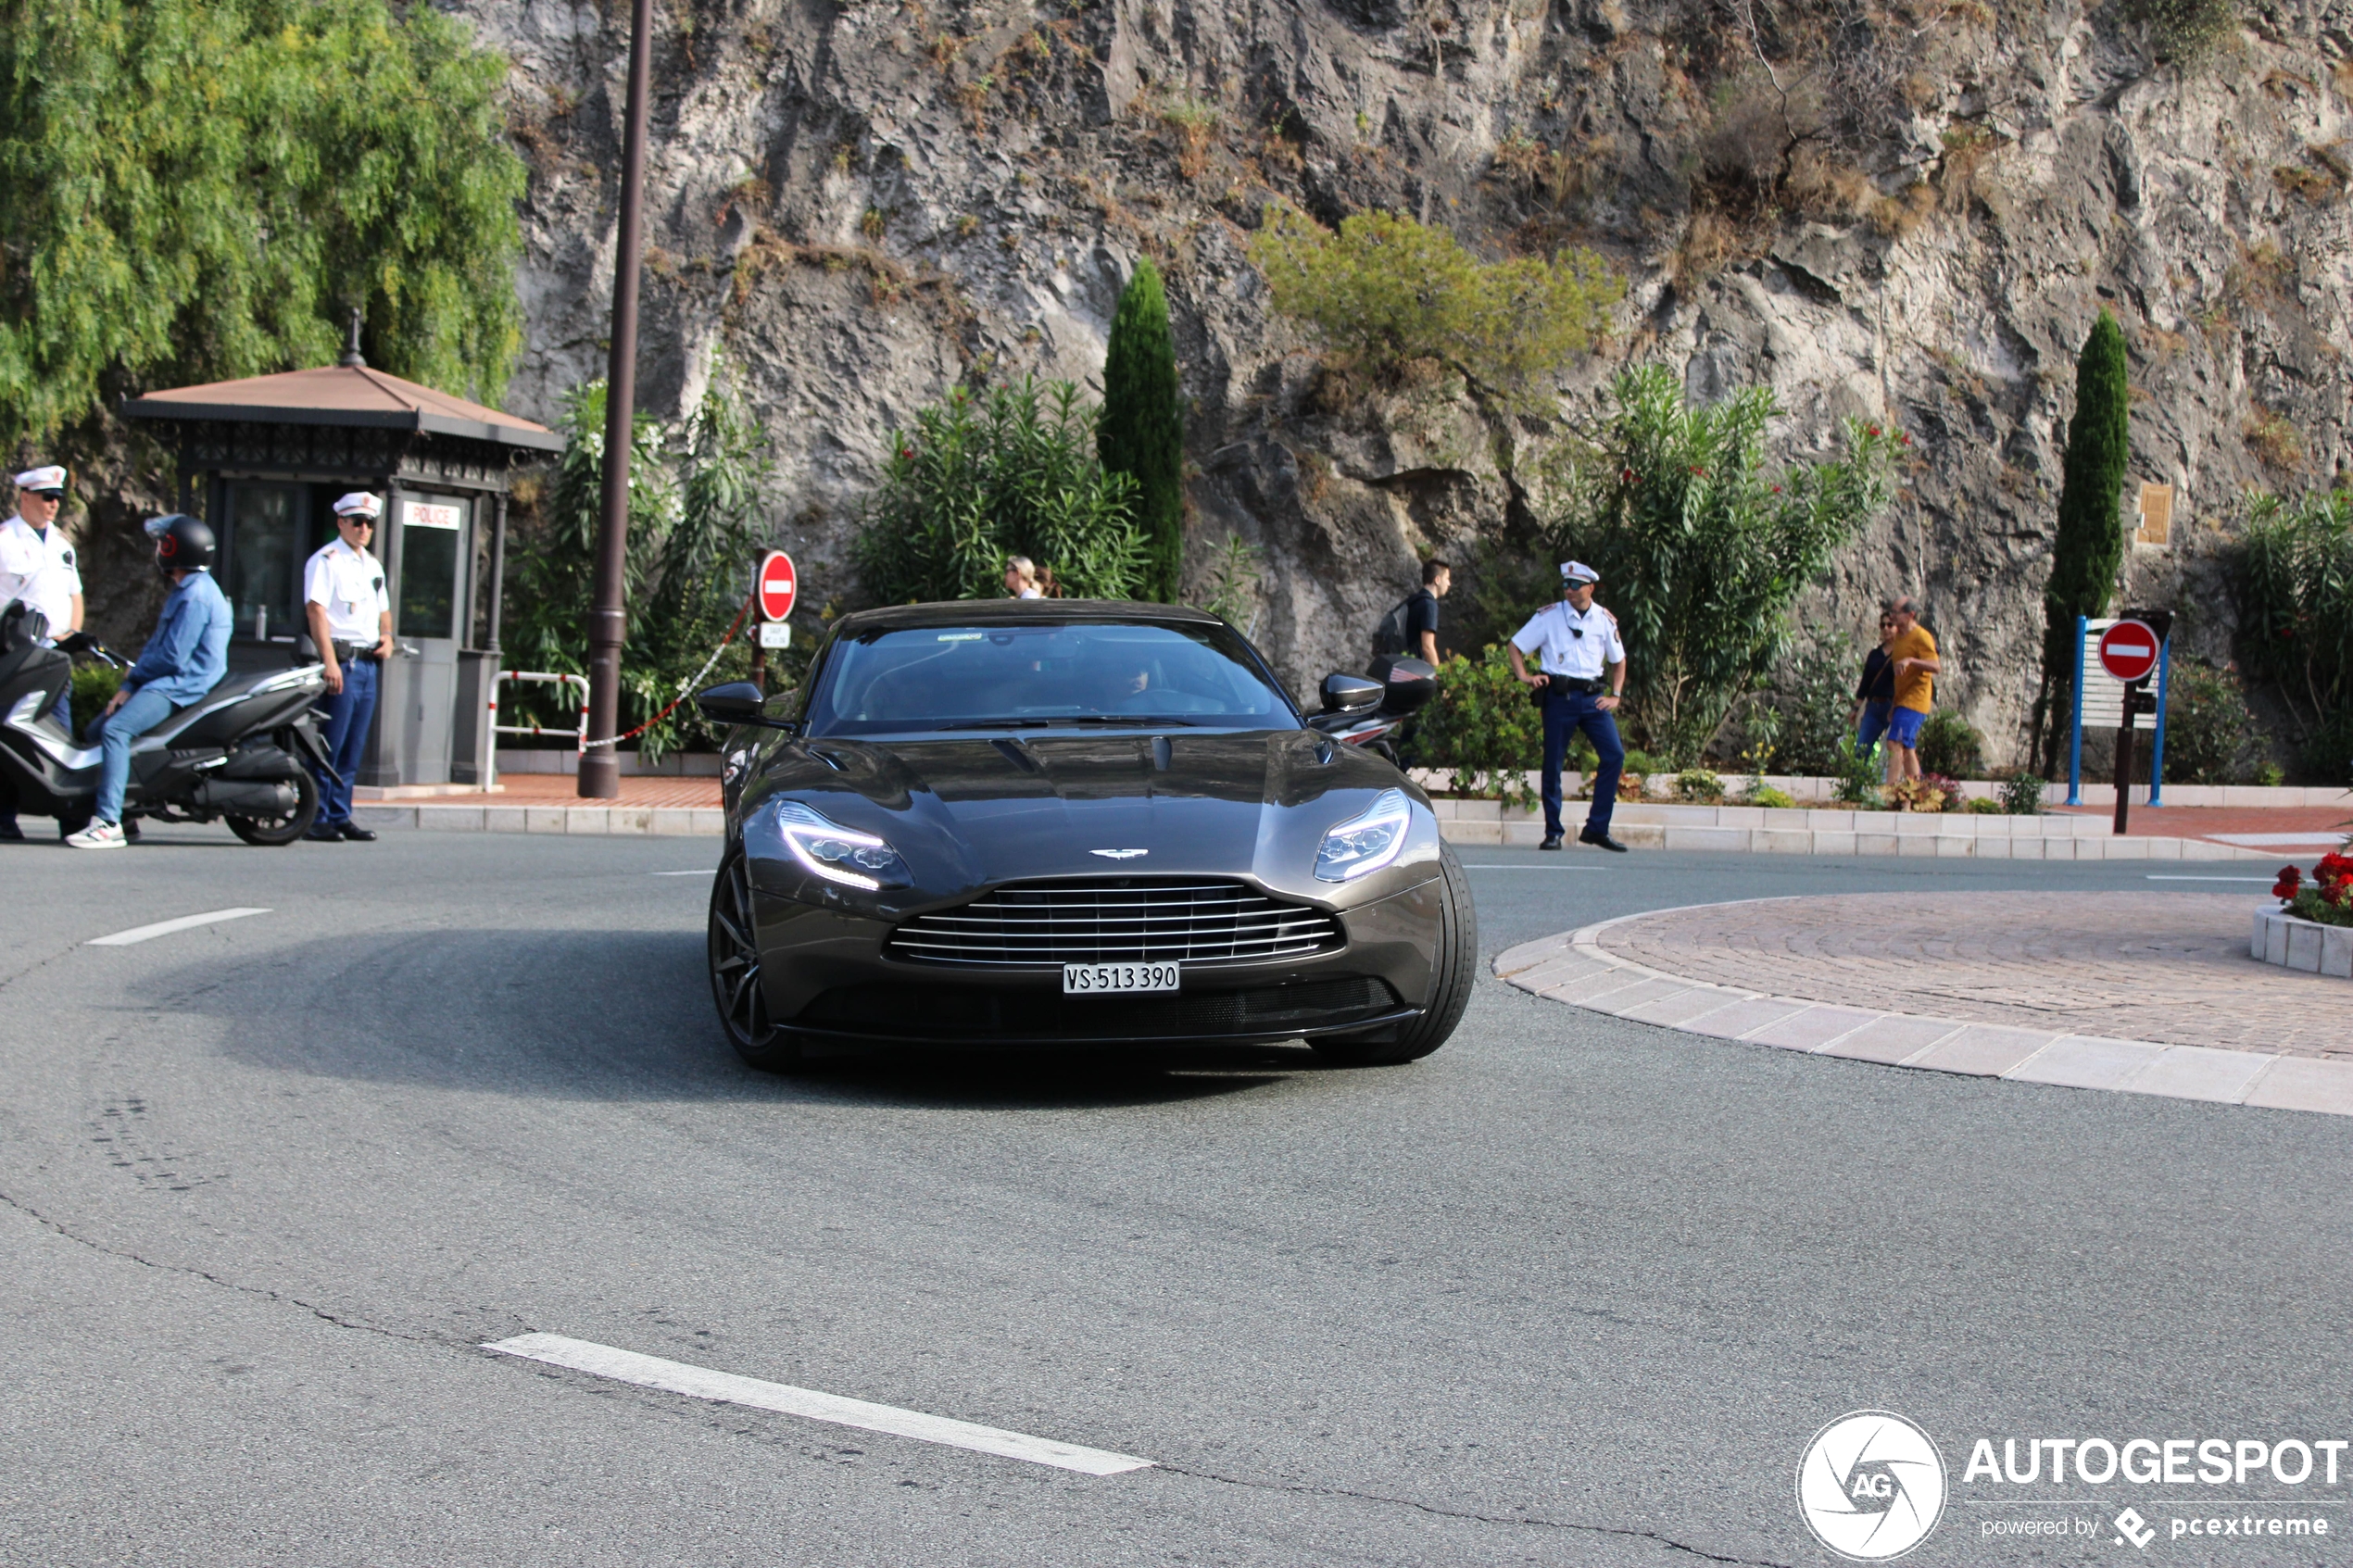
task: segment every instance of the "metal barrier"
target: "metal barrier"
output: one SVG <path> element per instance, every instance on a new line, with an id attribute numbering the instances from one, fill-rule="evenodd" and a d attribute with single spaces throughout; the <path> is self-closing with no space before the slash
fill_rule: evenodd
<path id="1" fill-rule="evenodd" d="M 585 754 L 588 720 L 589 683 L 585 677 L 575 674 L 536 671 L 501 671 L 496 677 L 489 704 L 492 737 L 489 764 L 484 771 L 484 786 L 497 784 L 497 734 L 505 734 L 537 735 L 555 733 L 535 723 L 527 725 L 505 725 L 498 723 L 498 687 L 508 681 L 539 684 L 568 684 L 577 687 L 580 694 L 579 718 L 575 736 L 575 755 Z"/>

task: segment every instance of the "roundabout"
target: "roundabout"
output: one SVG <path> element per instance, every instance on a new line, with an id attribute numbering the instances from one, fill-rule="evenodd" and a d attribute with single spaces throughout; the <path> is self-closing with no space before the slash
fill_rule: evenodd
<path id="1" fill-rule="evenodd" d="M 1494 972 L 1512 985 L 1570 1006 L 1722 1040 L 1908 1068 L 2252 1106 L 2353 1114 L 2353 1047 L 2341 1024 L 2339 982 L 2266 965 L 2248 954 L 2249 913 L 2266 900 L 2242 894 L 2152 897 L 2122 892 L 1950 892 L 1925 902 L 1910 893 L 1756 899 L 1644 911 L 1513 947 L 1497 956 Z"/>

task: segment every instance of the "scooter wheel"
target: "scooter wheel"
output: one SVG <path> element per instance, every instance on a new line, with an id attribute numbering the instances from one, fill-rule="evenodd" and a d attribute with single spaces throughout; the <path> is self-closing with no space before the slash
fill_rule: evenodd
<path id="1" fill-rule="evenodd" d="M 228 826 L 245 843 L 258 847 L 284 847 L 303 837 L 317 819 L 319 805 L 316 783 L 306 770 L 293 776 L 296 797 L 291 810 L 272 817 L 259 818 L 232 814 L 224 815 Z"/>

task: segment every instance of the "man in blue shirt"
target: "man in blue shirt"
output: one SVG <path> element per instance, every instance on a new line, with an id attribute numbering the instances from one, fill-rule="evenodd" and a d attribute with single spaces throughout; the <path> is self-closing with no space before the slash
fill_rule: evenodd
<path id="1" fill-rule="evenodd" d="M 183 513 L 150 520 L 145 531 L 157 540 L 157 566 L 175 584 L 161 610 L 157 628 L 105 711 L 100 734 L 103 760 L 94 821 L 65 842 L 77 848 L 122 848 L 126 841 L 121 824 L 132 740 L 209 692 L 225 672 L 232 621 L 230 607 L 209 571 L 215 553 L 214 534 L 203 521 Z"/>

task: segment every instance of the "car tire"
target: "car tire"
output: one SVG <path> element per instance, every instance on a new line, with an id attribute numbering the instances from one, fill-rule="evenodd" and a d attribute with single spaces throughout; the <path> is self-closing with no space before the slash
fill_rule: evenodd
<path id="1" fill-rule="evenodd" d="M 730 1044 L 748 1065 L 765 1072 L 789 1072 L 803 1064 L 803 1050 L 799 1036 L 772 1021 L 761 979 L 761 964 L 748 859 L 739 848 L 729 850 L 714 878 L 709 917 L 708 958 L 714 1001 Z"/>
<path id="2" fill-rule="evenodd" d="M 1475 909 L 1466 878 L 1451 847 L 1441 845 L 1441 927 L 1431 1000 L 1419 1016 L 1400 1028 L 1394 1038 L 1379 1040 L 1353 1039 L 1344 1036 L 1309 1042 L 1315 1052 L 1326 1060 L 1346 1066 L 1385 1066 L 1413 1061 L 1438 1050 L 1453 1034 L 1466 1008 L 1473 988 L 1478 947 Z"/>

